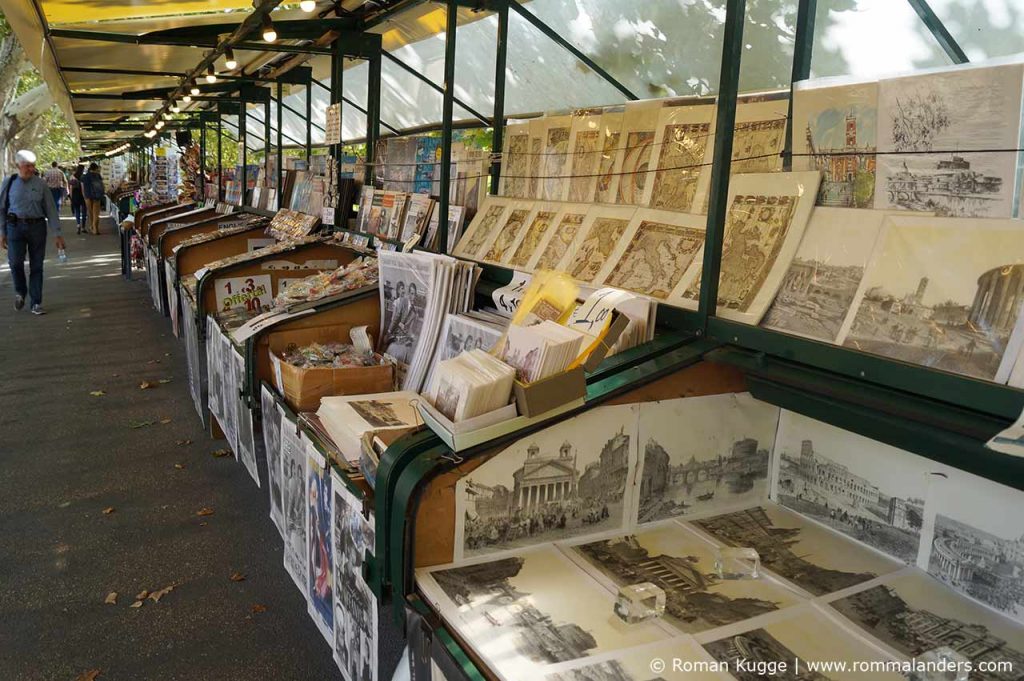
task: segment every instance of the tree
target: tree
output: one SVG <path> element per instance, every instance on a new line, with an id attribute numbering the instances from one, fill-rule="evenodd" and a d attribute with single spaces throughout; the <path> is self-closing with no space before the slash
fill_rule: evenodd
<path id="1" fill-rule="evenodd" d="M 41 160 L 54 160 L 66 162 L 76 159 L 79 154 L 77 141 L 63 113 L 55 104 L 51 91 L 28 61 L 21 46 L 1 12 L 0 14 L 0 155 L 0 164 L 5 168 L 13 168 L 14 154 L 18 148 L 33 148 Z"/>

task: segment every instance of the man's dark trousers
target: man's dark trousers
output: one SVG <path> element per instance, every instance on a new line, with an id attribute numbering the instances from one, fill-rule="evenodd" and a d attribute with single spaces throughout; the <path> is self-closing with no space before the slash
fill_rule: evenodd
<path id="1" fill-rule="evenodd" d="M 47 227 L 44 219 L 39 220 L 7 222 L 8 258 L 16 293 L 24 297 L 28 295 L 32 305 L 42 305 L 43 271 L 47 237 Z M 31 269 L 27 285 L 24 262 L 27 252 Z"/>

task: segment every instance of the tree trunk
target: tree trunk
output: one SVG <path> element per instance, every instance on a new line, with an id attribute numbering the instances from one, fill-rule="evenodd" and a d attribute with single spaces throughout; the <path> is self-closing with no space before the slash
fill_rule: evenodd
<path id="1" fill-rule="evenodd" d="M 13 166 L 13 156 L 22 141 L 18 139 L 19 133 L 36 120 L 54 104 L 52 93 L 46 84 L 41 84 L 9 102 L 0 115 L 0 141 L 4 141 L 5 155 L 5 164 L 8 168 Z"/>

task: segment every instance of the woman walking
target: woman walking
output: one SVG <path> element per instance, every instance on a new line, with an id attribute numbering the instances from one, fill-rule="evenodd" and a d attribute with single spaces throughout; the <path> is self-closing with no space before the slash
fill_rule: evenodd
<path id="1" fill-rule="evenodd" d="M 71 209 L 76 221 L 77 230 L 76 234 L 83 234 L 86 230 L 87 211 L 85 197 L 83 192 L 82 177 L 85 171 L 85 166 L 80 163 L 75 170 L 69 182 Z"/>

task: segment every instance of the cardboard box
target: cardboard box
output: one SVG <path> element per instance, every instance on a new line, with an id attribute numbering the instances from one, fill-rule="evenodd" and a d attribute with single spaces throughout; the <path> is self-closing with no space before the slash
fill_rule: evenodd
<path id="1" fill-rule="evenodd" d="M 511 404 L 492 412 L 459 422 L 453 422 L 438 411 L 425 399 L 416 405 L 427 426 L 454 452 L 463 451 L 527 427 L 584 405 L 583 397 L 574 401 L 565 403 L 550 411 L 531 417 L 520 415 L 516 417 L 516 406 Z"/>
<path id="2" fill-rule="evenodd" d="M 517 381 L 513 382 L 513 392 L 519 414 L 526 417 L 534 417 L 553 410 L 567 403 L 586 399 L 586 385 L 584 368 L 580 366 L 528 384 Z"/>
<path id="3" fill-rule="evenodd" d="M 268 335 L 268 348 L 275 386 L 292 409 L 298 412 L 315 411 L 319 408 L 321 397 L 389 392 L 394 389 L 394 367 L 389 365 L 343 368 L 299 368 L 285 362 L 279 357 L 290 344 L 304 346 L 312 343 L 349 342 L 348 327 L 323 327 L 296 329 L 288 331 L 273 332 Z"/>

